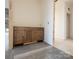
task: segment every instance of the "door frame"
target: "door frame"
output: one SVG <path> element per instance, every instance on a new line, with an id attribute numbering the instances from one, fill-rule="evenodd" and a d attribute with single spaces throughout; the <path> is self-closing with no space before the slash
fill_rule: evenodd
<path id="1" fill-rule="evenodd" d="M 12 4 L 13 4 L 12 0 L 9 0 L 9 48 L 12 49 L 13 47 L 13 20 L 12 16 L 13 16 Z"/>
<path id="2" fill-rule="evenodd" d="M 53 13 L 53 47 L 55 43 L 55 2 L 54 0 L 54 4 Z"/>
<path id="3" fill-rule="evenodd" d="M 56 21 L 55 16 L 55 1 L 54 3 L 54 14 L 53 25 L 53 47 L 55 43 L 55 19 Z M 65 30 L 64 28 L 65 34 L 64 33 L 65 37 L 64 39 L 66 39 L 66 30 L 67 32 L 66 27 L 66 23 L 67 25 L 66 20 L 67 20 L 66 17 L 66 5 L 65 1 L 63 1 L 64 7 L 64 14 L 65 26 Z"/>

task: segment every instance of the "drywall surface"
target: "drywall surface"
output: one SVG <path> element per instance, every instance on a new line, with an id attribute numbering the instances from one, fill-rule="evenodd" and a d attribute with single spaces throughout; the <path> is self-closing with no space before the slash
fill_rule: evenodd
<path id="1" fill-rule="evenodd" d="M 15 26 L 19 26 L 32 27 L 42 27 L 41 13 L 40 6 L 40 0 L 13 0 L 13 25 Z"/>
<path id="2" fill-rule="evenodd" d="M 45 30 L 44 31 L 44 41 L 49 44 L 52 45 L 53 45 L 53 26 L 54 14 L 54 0 L 43 0 L 43 20 L 44 18 L 43 25 Z"/>
<path id="3" fill-rule="evenodd" d="M 55 38 L 60 39 L 65 39 L 66 37 L 66 19 L 65 16 L 66 18 L 65 11 L 66 13 L 65 9 L 65 5 L 64 0 L 58 0 L 55 4 Z"/>

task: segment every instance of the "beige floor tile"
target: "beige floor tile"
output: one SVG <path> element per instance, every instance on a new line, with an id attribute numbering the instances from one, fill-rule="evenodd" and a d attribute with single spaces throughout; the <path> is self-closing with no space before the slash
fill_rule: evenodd
<path id="1" fill-rule="evenodd" d="M 63 40 L 65 39 L 55 39 L 54 46 L 59 49 L 71 55 L 73 55 L 73 40 L 69 39 Z"/>

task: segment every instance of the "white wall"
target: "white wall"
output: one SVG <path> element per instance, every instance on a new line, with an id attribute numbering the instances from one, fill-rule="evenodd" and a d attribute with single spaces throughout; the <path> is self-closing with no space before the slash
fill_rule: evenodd
<path id="1" fill-rule="evenodd" d="M 44 21 L 43 25 L 45 30 L 44 31 L 44 41 L 49 44 L 52 45 L 53 45 L 53 26 L 54 14 L 54 6 L 53 8 L 54 4 L 54 0 L 43 0 L 43 19 L 44 19 L 43 23 Z"/>
<path id="2" fill-rule="evenodd" d="M 58 0 L 55 4 L 55 38 L 58 39 L 65 39 L 66 37 L 66 21 L 65 17 L 67 16 L 65 14 L 66 10 L 65 12 L 65 7 L 64 0 Z"/>
<path id="3" fill-rule="evenodd" d="M 40 12 L 41 14 L 40 5 L 40 0 L 13 0 L 13 22 L 14 26 L 20 26 L 33 27 L 42 27 L 42 22 L 41 16 Z"/>

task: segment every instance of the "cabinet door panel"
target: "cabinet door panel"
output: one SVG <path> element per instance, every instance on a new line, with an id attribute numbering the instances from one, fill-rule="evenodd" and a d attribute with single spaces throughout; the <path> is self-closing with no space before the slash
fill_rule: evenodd
<path id="1" fill-rule="evenodd" d="M 43 39 L 43 31 L 38 31 L 40 30 L 36 31 L 32 31 L 32 41 L 44 40 Z"/>
<path id="2" fill-rule="evenodd" d="M 16 31 L 18 30 L 14 31 L 14 44 L 22 44 L 24 39 L 24 31 Z"/>
<path id="3" fill-rule="evenodd" d="M 32 37 L 31 39 L 32 35 L 31 37 L 31 31 L 25 31 L 26 35 L 24 36 L 27 38 L 24 39 L 24 43 L 28 43 L 32 41 Z"/>

